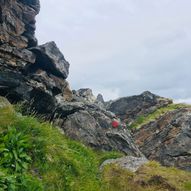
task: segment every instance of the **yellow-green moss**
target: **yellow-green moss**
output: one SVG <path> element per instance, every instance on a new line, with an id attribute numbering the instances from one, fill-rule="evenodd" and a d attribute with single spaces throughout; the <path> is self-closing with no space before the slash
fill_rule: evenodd
<path id="1" fill-rule="evenodd" d="M 174 111 L 174 110 L 183 108 L 187 107 L 191 107 L 190 105 L 180 104 L 171 104 L 165 107 L 161 107 L 163 108 L 158 109 L 150 114 L 149 114 L 145 116 L 142 115 L 137 117 L 137 118 L 130 126 L 130 128 L 139 128 L 144 125 L 150 123 L 148 122 L 154 121 L 163 115 L 170 111 Z"/>

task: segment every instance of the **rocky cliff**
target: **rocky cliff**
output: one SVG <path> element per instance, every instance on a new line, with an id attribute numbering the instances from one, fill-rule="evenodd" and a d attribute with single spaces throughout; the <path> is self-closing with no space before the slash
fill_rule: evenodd
<path id="1" fill-rule="evenodd" d="M 112 129 L 111 123 L 115 115 L 105 110 L 92 94 L 91 90 L 87 89 L 75 91 L 71 91 L 69 84 L 66 80 L 69 74 L 69 63 L 65 60 L 64 56 L 54 42 L 49 42 L 43 45 L 37 45 L 37 41 L 35 37 L 35 17 L 38 13 L 40 9 L 39 0 L 7 0 L 0 3 L 0 25 L 1 29 L 0 58 L 0 95 L 8 98 L 13 103 L 24 102 L 27 110 L 43 115 L 46 119 L 50 120 L 60 126 L 68 136 L 81 141 L 97 149 L 108 150 L 118 150 L 131 155 L 138 156 L 142 155 L 138 148 L 134 143 L 129 131 L 126 129 Z"/>
<path id="2" fill-rule="evenodd" d="M 0 6 L 0 95 L 8 98 L 9 101 L 13 103 L 23 102 L 29 112 L 35 112 L 59 126 L 67 136 L 80 141 L 94 148 L 102 150 L 117 150 L 129 155 L 138 156 L 143 156 L 143 152 L 147 158 L 160 161 L 163 165 L 174 166 L 189 170 L 191 165 L 191 134 L 190 136 L 191 127 L 190 120 L 191 112 L 190 108 L 186 107 L 177 109 L 163 113 L 152 121 L 145 123 L 134 133 L 133 138 L 131 132 L 124 126 L 120 128 L 113 128 L 111 124 L 116 115 L 123 121 L 131 124 L 135 122 L 140 116 L 147 117 L 155 112 L 172 104 L 172 100 L 160 97 L 149 92 L 145 92 L 140 95 L 122 98 L 111 102 L 105 103 L 101 94 L 96 98 L 90 89 L 82 89 L 75 91 L 71 91 L 67 78 L 69 74 L 69 64 L 62 53 L 54 42 L 49 42 L 43 45 L 38 45 L 35 36 L 35 17 L 40 10 L 40 5 L 38 0 L 2 0 Z"/>

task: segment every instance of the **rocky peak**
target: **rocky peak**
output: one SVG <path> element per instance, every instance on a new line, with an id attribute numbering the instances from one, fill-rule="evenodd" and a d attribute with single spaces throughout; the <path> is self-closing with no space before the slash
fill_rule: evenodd
<path id="1" fill-rule="evenodd" d="M 89 88 L 83 88 L 81 89 L 80 89 L 76 91 L 74 91 L 74 93 L 76 97 L 78 100 L 81 99 L 81 101 L 85 101 L 91 103 L 95 103 L 96 99 L 96 98 L 93 94 L 92 90 Z"/>
<path id="2" fill-rule="evenodd" d="M 114 101 L 111 101 L 107 103 L 107 109 L 114 113 L 123 120 L 127 120 L 129 122 L 133 122 L 138 116 L 145 115 L 151 113 L 157 109 L 168 105 L 172 103 L 172 100 L 170 99 L 161 97 L 151 93 L 152 92 L 146 91 L 139 95 L 126 97 L 120 98 Z"/>
<path id="3" fill-rule="evenodd" d="M 98 94 L 96 99 L 99 103 L 100 102 L 104 104 L 105 102 L 102 94 Z"/>

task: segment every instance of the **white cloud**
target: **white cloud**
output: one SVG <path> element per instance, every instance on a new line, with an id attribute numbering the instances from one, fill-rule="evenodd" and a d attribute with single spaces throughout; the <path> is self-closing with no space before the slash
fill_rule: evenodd
<path id="1" fill-rule="evenodd" d="M 185 99 L 180 99 L 174 100 L 174 103 L 182 103 L 191 104 L 191 98 L 187 98 Z"/>
<path id="2" fill-rule="evenodd" d="M 140 93 L 145 90 L 150 90 L 163 96 L 171 97 L 177 99 L 183 99 L 186 97 L 191 97 L 190 85 L 191 77 L 190 73 L 191 65 L 190 66 L 191 58 L 190 54 L 191 44 L 191 1 L 187 0 L 121 0 L 58 0 L 41 0 L 41 12 L 37 20 L 37 34 L 40 44 L 51 40 L 55 40 L 67 59 L 71 64 L 69 80 L 73 88 L 78 89 L 87 85 L 90 88 L 101 91 L 107 97 L 111 97 L 131 95 L 136 93 Z"/>
<path id="3" fill-rule="evenodd" d="M 114 100 L 120 97 L 120 90 L 116 88 L 117 89 L 113 88 L 109 89 L 110 88 L 106 89 L 102 88 L 97 88 L 99 89 L 94 89 L 94 93 L 95 95 L 102 94 L 104 98 L 105 101 L 112 100 Z"/>

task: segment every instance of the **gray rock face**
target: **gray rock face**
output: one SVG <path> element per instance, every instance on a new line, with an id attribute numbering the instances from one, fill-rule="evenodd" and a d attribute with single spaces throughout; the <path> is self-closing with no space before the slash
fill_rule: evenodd
<path id="1" fill-rule="evenodd" d="M 106 109 L 105 104 L 103 98 L 104 97 L 100 94 L 99 93 L 97 99 L 93 94 L 92 90 L 89 88 L 82 88 L 84 89 L 80 89 L 76 91 L 77 90 L 73 90 L 73 100 L 74 100 L 78 102 L 88 103 L 95 104 L 101 108 L 102 109 Z"/>
<path id="2" fill-rule="evenodd" d="M 132 172 L 136 172 L 140 167 L 149 162 L 148 161 L 145 157 L 139 157 L 127 156 L 122 158 L 116 159 L 111 159 L 104 161 L 105 162 L 101 165 L 100 169 L 102 170 L 104 167 L 105 166 L 111 164 L 119 165 L 121 168 L 126 169 Z"/>
<path id="3" fill-rule="evenodd" d="M 102 94 L 98 94 L 96 99 L 99 103 L 100 102 L 104 104 L 105 102 Z"/>
<path id="4" fill-rule="evenodd" d="M 43 45 L 31 48 L 30 50 L 36 54 L 37 58 L 36 57 L 36 62 L 33 69 L 35 69 L 35 67 L 40 68 L 41 68 L 49 73 L 51 73 L 54 75 L 62 78 L 65 79 L 68 77 L 69 71 L 69 64 L 65 59 L 63 55 L 58 48 L 55 43 L 56 42 L 50 42 Z"/>
<path id="5" fill-rule="evenodd" d="M 134 134 L 134 139 L 136 140 L 136 144 L 139 145 L 140 150 L 144 153 L 147 158 L 151 160 L 157 160 L 162 164 L 166 166 L 174 166 L 183 169 L 187 170 L 191 170 L 191 108 L 186 108 L 184 109 L 179 109 L 170 112 L 166 114 L 157 120 L 148 124 L 144 126 L 140 129 Z"/>
<path id="6" fill-rule="evenodd" d="M 88 88 L 82 88 L 84 89 L 80 89 L 76 91 L 73 91 L 76 101 L 87 102 L 91 103 L 95 103 L 96 99 L 96 98 L 93 94 L 92 90 Z"/>
<path id="7" fill-rule="evenodd" d="M 54 121 L 64 130 L 65 134 L 73 139 L 81 141 L 90 146 L 96 149 L 107 150 L 107 151 L 116 150 L 121 151 L 127 154 L 135 156 L 143 156 L 139 150 L 135 145 L 130 133 L 127 129 L 123 128 L 119 129 L 114 129 L 111 124 L 114 116 L 115 115 L 100 108 L 98 105 L 89 103 L 89 104 L 81 102 L 71 102 L 67 103 L 61 102 L 59 107 L 55 112 Z"/>
<path id="8" fill-rule="evenodd" d="M 172 100 L 165 98 L 160 97 L 149 92 L 145 92 L 140 95 L 127 97 L 126 97 L 118 99 L 119 100 L 112 101 L 106 104 L 107 105 L 107 109 L 114 113 L 120 118 L 123 120 L 130 122 L 133 122 L 138 116 L 145 115 L 151 113 L 157 109 L 168 105 L 168 104 L 172 103 Z"/>

